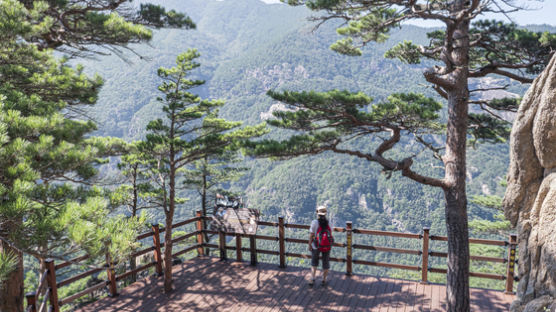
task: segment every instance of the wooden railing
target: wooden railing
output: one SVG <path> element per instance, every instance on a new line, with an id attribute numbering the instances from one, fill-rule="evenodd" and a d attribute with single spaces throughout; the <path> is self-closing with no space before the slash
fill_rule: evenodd
<path id="1" fill-rule="evenodd" d="M 428 228 L 424 228 L 422 234 L 370 230 L 353 228 L 352 222 L 348 221 L 345 227 L 334 227 L 332 231 L 346 234 L 345 242 L 334 241 L 333 246 L 345 249 L 345 257 L 330 257 L 331 261 L 345 263 L 346 275 L 353 275 L 353 264 L 417 271 L 421 271 L 421 283 L 428 283 L 428 273 L 446 273 L 446 269 L 431 267 L 429 257 L 447 258 L 447 253 L 430 250 L 430 241 L 447 241 L 447 237 L 430 235 Z M 107 253 L 105 266 L 91 268 L 87 271 L 60 281 L 56 282 L 56 271 L 89 259 L 86 255 L 55 265 L 52 259 L 46 260 L 46 271 L 42 274 L 36 291 L 27 294 L 27 311 L 59 311 L 60 307 L 70 303 L 81 297 L 106 287 L 110 296 L 118 296 L 117 282 L 153 267 L 157 275 L 162 275 L 162 249 L 164 245 L 159 236 L 166 230 L 155 223 L 150 231 L 137 236 L 138 241 L 152 237 L 153 245 L 135 252 L 130 257 L 138 257 L 152 252 L 154 260 L 131 270 L 116 275 L 112 257 Z M 296 229 L 309 230 L 310 226 L 306 225 L 285 223 L 283 217 L 278 217 L 278 222 L 260 221 L 259 226 L 278 228 L 277 236 L 240 234 L 204 229 L 204 221 L 210 221 L 212 217 L 202 217 L 198 210 L 195 217 L 175 224 L 173 228 L 195 223 L 196 231 L 171 239 L 175 243 L 196 236 L 196 243 L 172 254 L 174 258 L 195 250 L 200 257 L 205 254 L 205 248 L 218 249 L 221 260 L 228 260 L 227 250 L 235 251 L 236 261 L 243 261 L 243 252 L 250 252 L 250 265 L 257 265 L 259 254 L 274 255 L 279 257 L 279 267 L 285 268 L 287 257 L 310 259 L 310 254 L 286 252 L 286 243 L 301 244 L 308 244 L 307 239 L 285 237 L 286 229 Z M 505 290 L 507 294 L 513 292 L 513 282 L 518 279 L 514 276 L 517 236 L 512 234 L 509 241 L 477 239 L 469 239 L 470 243 L 507 247 L 508 258 L 498 258 L 472 255 L 469 259 L 473 260 L 507 264 L 506 274 L 502 275 L 486 273 L 470 272 L 470 276 L 498 280 L 506 280 Z M 422 249 L 418 250 L 395 248 L 390 247 L 353 244 L 353 234 L 361 235 L 403 238 L 422 241 Z M 421 256 L 421 265 L 410 265 L 370 261 L 353 258 L 353 250 L 365 250 Z M 63 299 L 59 299 L 57 289 L 98 273 L 107 270 L 107 279 Z M 277 242 L 276 250 L 268 250 L 257 248 L 257 240 Z M 203 241 L 206 234 L 218 235 L 218 245 Z M 228 246 L 226 236 L 235 237 L 235 246 Z M 242 238 L 249 238 L 249 247 L 242 247 Z M 42 302 L 37 303 L 42 296 Z"/>
<path id="2" fill-rule="evenodd" d="M 129 256 L 135 258 L 152 252 L 154 257 L 153 261 L 142 265 L 132 270 L 129 270 L 117 275 L 115 271 L 115 265 L 110 254 L 106 254 L 106 263 L 101 267 L 93 267 L 79 274 L 60 281 L 56 281 L 56 271 L 74 265 L 79 265 L 89 258 L 87 255 L 78 257 L 55 265 L 52 259 L 46 259 L 46 270 L 41 276 L 39 285 L 36 291 L 26 294 L 28 312 L 42 311 L 51 311 L 56 312 L 60 311 L 60 307 L 71 303 L 79 298 L 107 287 L 109 296 L 118 296 L 117 282 L 122 280 L 130 276 L 154 267 L 157 274 L 162 276 L 162 254 L 161 250 L 164 246 L 164 242 L 161 242 L 160 235 L 166 229 L 160 228 L 158 224 L 151 225 L 151 231 L 137 236 L 135 240 L 139 241 L 152 237 L 153 245 L 142 249 L 133 253 Z M 98 273 L 105 270 L 107 273 L 107 280 L 100 282 L 85 289 L 62 299 L 58 298 L 57 292 L 58 288 L 68 285 Z M 200 212 L 197 212 L 197 216 L 193 218 L 179 222 L 173 225 L 174 229 L 197 221 L 198 230 L 179 237 L 173 238 L 172 242 L 179 242 L 193 236 L 202 237 L 200 229 L 201 219 Z M 181 255 L 202 247 L 202 242 L 173 253 L 174 258 Z M 38 300 L 41 297 L 43 298 L 39 305 Z"/>

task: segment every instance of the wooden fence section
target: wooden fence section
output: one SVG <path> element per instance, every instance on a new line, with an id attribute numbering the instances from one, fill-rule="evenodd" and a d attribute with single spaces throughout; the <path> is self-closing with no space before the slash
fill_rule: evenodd
<path id="1" fill-rule="evenodd" d="M 348 221 L 345 227 L 334 227 L 332 231 L 346 234 L 345 242 L 334 242 L 333 246 L 345 249 L 345 257 L 330 257 L 331 261 L 345 263 L 345 272 L 348 276 L 353 274 L 353 264 L 374 266 L 415 271 L 421 271 L 421 283 L 428 284 L 428 272 L 446 274 L 446 269 L 431 267 L 429 263 L 430 257 L 447 258 L 447 253 L 430 250 L 430 241 L 447 241 L 447 237 L 430 235 L 428 228 L 424 228 L 422 234 L 381 231 L 353 228 L 352 222 Z M 88 259 L 86 255 L 55 265 L 52 259 L 46 260 L 46 271 L 42 274 L 36 291 L 27 294 L 27 311 L 59 311 L 61 306 L 68 304 L 83 296 L 98 290 L 107 288 L 109 296 L 118 296 L 117 282 L 125 278 L 153 267 L 158 275 L 162 275 L 162 249 L 164 245 L 159 236 L 166 230 L 154 224 L 150 231 L 137 236 L 137 241 L 152 237 L 153 245 L 135 252 L 129 257 L 136 257 L 152 252 L 155 260 L 128 271 L 116 275 L 115 266 L 110 255 L 106 253 L 106 262 L 103 267 L 92 268 L 87 271 L 58 282 L 56 278 L 56 271 L 74 264 L 78 264 Z M 211 220 L 211 217 L 203 217 L 198 210 L 195 217 L 174 224 L 173 228 L 195 223 L 196 230 L 171 240 L 177 242 L 196 236 L 196 243 L 174 253 L 174 257 L 196 250 L 199 256 L 205 255 L 205 249 L 218 249 L 221 260 L 227 260 L 227 250 L 236 250 L 236 261 L 243 261 L 243 252 L 250 252 L 250 265 L 257 266 L 259 253 L 279 256 L 279 268 L 286 268 L 286 257 L 311 258 L 309 254 L 286 252 L 286 243 L 301 244 L 308 244 L 307 239 L 289 238 L 285 236 L 285 228 L 307 230 L 311 227 L 307 225 L 285 223 L 283 217 L 278 217 L 278 222 L 260 221 L 258 225 L 277 228 L 277 236 L 240 234 L 204 229 L 204 220 Z M 497 258 L 471 255 L 470 259 L 475 260 L 507 264 L 506 275 L 470 272 L 470 276 L 498 280 L 506 280 L 506 293 L 513 293 L 513 282 L 518 279 L 514 276 L 517 240 L 517 236 L 512 234 L 508 241 L 477 239 L 470 239 L 469 243 L 507 247 L 508 258 Z M 404 238 L 422 241 L 422 248 L 417 250 L 353 244 L 353 234 Z M 353 250 L 368 250 L 421 256 L 421 265 L 409 265 L 362 260 L 353 258 Z M 107 271 L 107 279 L 77 293 L 62 299 L 58 298 L 57 289 L 97 273 Z M 275 241 L 277 245 L 274 251 L 257 248 L 257 240 Z M 206 234 L 218 235 L 218 244 L 212 244 L 205 241 Z M 226 242 L 227 235 L 235 238 L 235 246 L 229 246 Z M 241 238 L 249 238 L 249 247 L 242 247 Z"/>

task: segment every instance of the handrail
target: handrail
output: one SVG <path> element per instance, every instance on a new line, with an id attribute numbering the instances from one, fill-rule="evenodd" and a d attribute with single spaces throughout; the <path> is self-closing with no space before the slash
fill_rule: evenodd
<path id="1" fill-rule="evenodd" d="M 102 268 L 93 268 L 73 276 L 71 276 L 57 283 L 56 278 L 55 271 L 73 265 L 77 264 L 91 257 L 88 255 L 83 255 L 61 263 L 54 265 L 52 259 L 50 266 L 42 275 L 36 292 L 28 294 L 27 298 L 28 308 L 29 311 L 41 311 L 47 309 L 58 312 L 60 306 L 68 304 L 81 297 L 110 285 L 111 293 L 116 293 L 117 282 L 127 277 L 138 273 L 148 269 L 154 266 L 161 266 L 162 262 L 161 257 L 154 261 L 138 267 L 132 270 L 128 270 L 118 275 L 114 272 L 114 264 L 111 257 L 107 254 L 106 258 L 107 262 Z M 56 289 L 70 284 L 105 270 L 108 270 L 108 280 L 103 281 L 74 294 L 57 301 Z M 160 233 L 165 232 L 164 228 L 158 228 L 158 225 L 153 225 L 152 230 L 135 236 L 137 241 L 152 237 L 154 245 L 132 253 L 129 257 L 137 257 L 152 252 L 161 254 L 160 250 L 165 244 L 160 242 Z M 179 242 L 198 235 L 202 233 L 200 228 L 195 231 L 172 239 L 173 242 Z M 172 228 L 186 225 L 203 219 L 199 216 L 175 223 Z M 173 256 L 178 256 L 194 250 L 202 245 L 196 244 L 173 254 Z M 41 294 L 43 289 L 47 289 L 39 308 L 36 301 Z"/>
<path id="2" fill-rule="evenodd" d="M 422 272 L 422 282 L 428 283 L 427 272 L 446 274 L 446 269 L 433 267 L 429 267 L 429 257 L 447 258 L 448 253 L 429 250 L 429 241 L 448 241 L 446 236 L 429 235 L 428 227 L 424 229 L 422 234 L 384 231 L 353 228 L 352 223 L 348 221 L 345 227 L 333 227 L 334 232 L 347 233 L 345 242 L 334 242 L 333 246 L 346 249 L 345 257 L 329 257 L 332 262 L 346 263 L 346 274 L 352 274 L 352 264 L 374 266 Z M 154 267 L 160 276 L 162 272 L 162 254 L 161 250 L 164 246 L 160 239 L 160 234 L 166 229 L 154 224 L 151 231 L 135 236 L 138 241 L 151 237 L 153 241 L 153 246 L 146 247 L 131 254 L 134 258 L 152 252 L 155 259 L 132 270 L 127 270 L 116 275 L 110 255 L 106 256 L 106 264 L 101 268 L 93 268 L 89 270 L 56 282 L 56 271 L 89 259 L 89 255 L 83 255 L 56 265 L 49 259 L 48 268 L 42 275 L 36 292 L 27 294 L 28 310 L 33 312 L 47 307 L 49 301 L 51 310 L 58 312 L 60 306 L 66 305 L 83 296 L 108 286 L 111 293 L 116 294 L 117 282 L 136 274 Z M 302 224 L 285 223 L 282 217 L 278 218 L 279 222 L 259 221 L 257 225 L 277 228 L 276 236 L 259 234 L 251 235 L 240 233 L 217 231 L 204 228 L 203 220 L 211 220 L 211 217 L 203 217 L 199 211 L 195 217 L 175 223 L 172 228 L 189 224 L 196 223 L 196 230 L 172 239 L 172 242 L 179 242 L 196 236 L 196 242 L 182 250 L 175 252 L 172 256 L 176 257 L 192 251 L 197 250 L 198 255 L 204 255 L 204 248 L 219 249 L 221 259 L 227 259 L 227 250 L 236 250 L 236 260 L 242 261 L 242 252 L 249 252 L 251 256 L 251 265 L 257 265 L 257 254 L 263 254 L 279 256 L 281 269 L 286 267 L 286 257 L 293 257 L 311 259 L 311 255 L 294 252 L 286 252 L 285 243 L 304 244 L 308 243 L 308 239 L 286 237 L 285 228 L 307 230 L 311 226 Z M 515 259 L 517 242 L 517 236 L 512 235 L 509 241 L 470 238 L 468 243 L 499 246 L 508 248 L 508 258 L 501 258 L 471 255 L 470 260 L 483 261 L 507 264 L 507 275 L 474 272 L 468 274 L 473 277 L 485 278 L 499 280 L 506 280 L 506 292 L 512 292 L 513 288 Z M 352 235 L 367 235 L 414 239 L 422 240 L 422 250 L 418 250 L 358 244 L 353 244 Z M 407 254 L 421 257 L 421 265 L 410 265 L 394 263 L 387 263 L 353 258 L 353 249 L 380 252 Z M 108 270 L 108 279 L 65 298 L 57 300 L 57 288 L 62 287 L 97 273 L 105 269 Z M 257 249 L 256 240 L 277 241 L 276 250 Z M 219 244 L 213 244 L 205 241 L 205 234 L 218 234 Z M 225 236 L 233 236 L 236 240 L 235 246 L 227 246 Z M 36 305 L 43 289 L 47 289 L 39 309 Z M 249 247 L 242 247 L 241 238 L 249 238 Z"/>
<path id="3" fill-rule="evenodd" d="M 330 259 L 333 261 L 346 263 L 346 274 L 352 274 L 352 264 L 356 264 L 401 269 L 422 272 L 422 282 L 428 283 L 428 277 L 427 272 L 436 273 L 446 273 L 445 269 L 429 267 L 429 257 L 438 257 L 445 258 L 449 255 L 444 252 L 429 251 L 429 241 L 447 241 L 447 236 L 439 236 L 429 235 L 429 229 L 425 228 L 421 234 L 351 228 L 351 222 L 347 222 L 345 227 L 334 227 L 333 232 L 346 232 L 346 242 L 334 242 L 334 246 L 346 248 L 346 257 Z M 223 232 L 212 230 L 203 230 L 204 233 L 217 234 L 221 237 L 235 236 L 236 240 L 241 237 L 254 238 L 250 242 L 251 248 L 227 246 L 225 241 L 218 244 L 206 244 L 202 245 L 207 248 L 220 249 L 220 255 L 223 260 L 227 259 L 226 250 L 237 250 L 237 261 L 242 261 L 241 251 L 251 252 L 252 263 L 256 264 L 257 253 L 276 255 L 280 256 L 280 267 L 285 267 L 285 257 L 296 257 L 310 259 L 310 255 L 291 252 L 285 252 L 284 243 L 307 244 L 307 239 L 293 238 L 280 234 L 285 228 L 306 230 L 310 228 L 310 225 L 301 224 L 283 223 L 280 217 L 278 222 L 259 221 L 258 226 L 278 227 L 278 236 L 240 234 L 232 232 Z M 500 263 L 507 263 L 509 273 L 505 275 L 471 272 L 469 276 L 499 280 L 514 280 L 513 271 L 515 264 L 515 248 L 517 241 L 512 234 L 510 241 L 469 238 L 469 243 L 509 247 L 508 254 L 513 256 L 514 261 L 503 258 L 470 255 L 470 260 Z M 357 244 L 352 244 L 352 234 L 415 239 L 423 240 L 422 250 L 417 250 Z M 412 265 L 378 262 L 352 258 L 352 249 L 413 255 L 422 257 L 421 265 Z M 257 239 L 279 242 L 280 252 L 259 249 L 254 245 Z M 507 282 L 506 292 L 512 292 L 513 284 Z M 207 220 L 211 220 L 211 217 L 203 217 Z M 240 240 L 236 245 L 242 246 Z"/>

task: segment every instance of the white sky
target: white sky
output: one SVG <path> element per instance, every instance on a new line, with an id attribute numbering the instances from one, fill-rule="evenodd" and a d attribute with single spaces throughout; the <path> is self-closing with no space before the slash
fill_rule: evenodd
<path id="1" fill-rule="evenodd" d="M 547 24 L 556 26 L 556 0 L 543 0 L 539 1 L 535 0 L 522 0 L 518 2 L 524 6 L 530 8 L 530 10 L 522 10 L 508 15 L 513 19 L 513 21 L 520 25 L 535 24 Z M 508 20 L 503 15 L 497 14 L 495 15 L 488 15 L 483 18 L 500 19 Z M 259 0 L 269 4 L 280 3 L 280 0 Z M 418 22 L 413 24 L 417 24 L 423 26 L 436 26 L 433 24 Z"/>

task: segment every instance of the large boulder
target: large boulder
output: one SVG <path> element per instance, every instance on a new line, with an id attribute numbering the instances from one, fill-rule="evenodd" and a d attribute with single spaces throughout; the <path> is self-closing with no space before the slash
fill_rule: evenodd
<path id="1" fill-rule="evenodd" d="M 513 125 L 510 142 L 510 166 L 508 176 L 508 185 L 503 204 L 506 216 L 518 230 L 519 251 L 518 274 L 520 279 L 517 293 L 520 300 L 514 304 L 517 310 L 537 311 L 539 305 L 551 306 L 556 297 L 556 57 L 554 57 L 541 75 L 536 78 L 524 97 Z"/>

